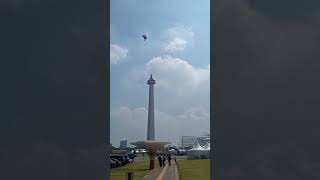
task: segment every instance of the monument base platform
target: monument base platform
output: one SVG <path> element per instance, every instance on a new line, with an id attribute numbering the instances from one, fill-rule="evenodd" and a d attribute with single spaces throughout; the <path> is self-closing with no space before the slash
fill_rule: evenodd
<path id="1" fill-rule="evenodd" d="M 136 146 L 136 148 L 143 149 L 151 150 L 155 149 L 158 150 L 164 148 L 165 145 L 171 144 L 171 142 L 159 141 L 145 140 L 147 141 L 140 141 L 129 143 L 132 145 Z"/>

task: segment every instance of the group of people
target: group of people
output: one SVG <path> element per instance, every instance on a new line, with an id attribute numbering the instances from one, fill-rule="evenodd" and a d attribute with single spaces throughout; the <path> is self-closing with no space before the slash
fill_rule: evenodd
<path id="1" fill-rule="evenodd" d="M 168 160 L 168 163 L 170 167 L 171 165 L 171 159 L 172 159 L 170 154 L 158 154 L 158 158 L 159 164 L 160 167 L 165 166 L 165 161 Z M 174 161 L 176 162 L 176 157 L 174 157 Z"/>

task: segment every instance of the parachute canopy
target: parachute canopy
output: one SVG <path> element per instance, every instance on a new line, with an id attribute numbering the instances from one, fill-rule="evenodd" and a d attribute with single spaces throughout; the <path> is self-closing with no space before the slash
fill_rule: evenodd
<path id="1" fill-rule="evenodd" d="M 147 37 L 144 33 L 142 36 L 145 42 L 147 39 Z"/>

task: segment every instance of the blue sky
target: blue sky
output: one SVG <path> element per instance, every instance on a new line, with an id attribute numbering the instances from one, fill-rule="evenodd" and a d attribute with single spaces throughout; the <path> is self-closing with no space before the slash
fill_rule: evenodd
<path id="1" fill-rule="evenodd" d="M 118 147 L 120 140 L 127 139 L 129 142 L 146 139 L 148 88 L 146 82 L 151 72 L 157 82 L 155 86 L 155 107 L 156 139 L 163 140 L 170 140 L 177 145 L 179 136 L 186 135 L 200 135 L 205 132 L 209 132 L 210 118 L 209 74 L 210 70 L 210 0 L 193 1 L 189 0 L 163 0 L 159 1 L 141 0 L 111 0 L 110 29 L 110 61 L 111 115 L 110 119 L 111 131 L 111 143 Z M 142 34 L 147 34 L 149 40 L 143 41 Z"/>

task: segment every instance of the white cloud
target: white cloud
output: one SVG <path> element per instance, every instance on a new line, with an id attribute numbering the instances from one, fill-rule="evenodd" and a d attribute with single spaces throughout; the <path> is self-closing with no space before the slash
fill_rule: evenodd
<path id="1" fill-rule="evenodd" d="M 165 45 L 164 50 L 169 52 L 182 51 L 185 49 L 188 43 L 192 42 L 194 36 L 194 32 L 193 32 L 191 27 L 181 26 L 177 26 L 167 29 L 165 33 L 167 38 L 167 42 Z"/>
<path id="2" fill-rule="evenodd" d="M 158 82 L 158 86 L 170 91 L 179 91 L 186 92 L 186 88 L 190 90 L 195 90 L 201 88 L 201 89 L 205 88 L 209 88 L 210 84 L 210 66 L 202 68 L 197 68 L 193 66 L 186 61 L 182 59 L 169 56 L 161 56 L 151 59 L 145 66 L 144 75 L 144 79 L 148 78 L 152 73 Z"/>
<path id="3" fill-rule="evenodd" d="M 155 111 L 155 115 L 156 137 L 157 140 L 169 140 L 178 146 L 179 137 L 185 135 L 193 135 L 197 136 L 201 135 L 205 132 L 209 132 L 210 128 L 210 112 L 200 107 L 194 107 L 196 108 L 191 108 L 180 114 L 174 115 L 163 112 Z M 119 140 L 126 139 L 130 142 L 141 140 L 145 140 L 147 132 L 147 109 L 143 107 L 137 108 L 120 107 L 116 109 L 111 110 L 111 138 L 116 147 L 119 145 Z"/>
<path id="4" fill-rule="evenodd" d="M 186 61 L 182 59 L 169 56 L 159 56 L 152 59 L 145 64 L 145 66 L 139 67 L 131 71 L 128 75 L 125 82 L 127 90 L 131 92 L 137 91 L 136 93 L 140 98 L 139 102 L 140 106 L 144 106 L 147 104 L 148 92 L 148 88 L 146 83 L 151 73 L 156 81 L 155 90 L 155 104 L 157 108 L 163 111 L 176 114 L 176 113 L 180 113 L 193 106 L 200 106 L 209 109 L 210 107 L 210 65 L 200 67 L 196 67 L 190 64 Z"/>
<path id="5" fill-rule="evenodd" d="M 111 44 L 110 47 L 110 63 L 112 64 L 116 64 L 122 61 L 126 58 L 128 53 L 128 49 L 124 47 L 118 46 L 120 45 Z"/>
<path id="6" fill-rule="evenodd" d="M 146 105 L 148 96 L 148 87 L 146 83 L 151 73 L 156 81 L 155 90 L 155 104 L 157 108 L 168 113 L 177 114 L 175 113 L 180 113 L 191 107 L 197 106 L 206 107 L 209 111 L 210 105 L 210 65 L 200 67 L 196 67 L 190 64 L 185 60 L 168 56 L 159 56 L 152 59 L 145 64 L 145 66 L 131 71 L 126 79 L 126 86 L 128 91 L 133 92 L 138 90 L 139 97 L 143 97 L 139 103 L 142 105 Z M 171 103 L 168 103 L 169 99 Z"/>
<path id="7" fill-rule="evenodd" d="M 171 40 L 165 48 L 166 51 L 174 52 L 175 51 L 180 51 L 184 50 L 187 44 L 187 41 L 183 39 L 177 38 L 173 38 L 175 39 Z"/>

